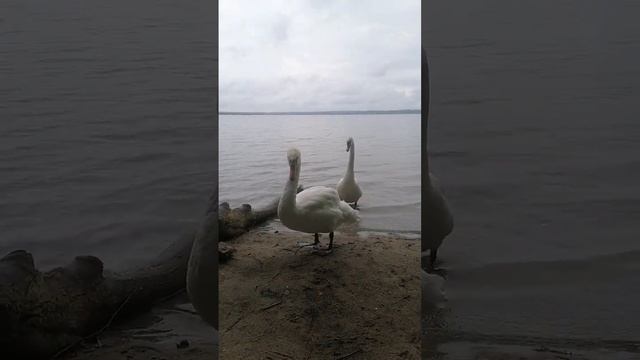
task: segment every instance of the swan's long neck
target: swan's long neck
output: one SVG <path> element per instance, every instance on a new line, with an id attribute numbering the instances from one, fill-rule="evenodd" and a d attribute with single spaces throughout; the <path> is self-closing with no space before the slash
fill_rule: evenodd
<path id="1" fill-rule="evenodd" d="M 422 96 L 421 102 L 422 110 L 421 114 L 422 140 L 422 147 L 421 151 L 423 159 L 422 164 L 422 171 L 423 187 L 431 185 L 431 180 L 429 174 L 430 169 L 429 168 L 428 139 L 428 125 L 430 98 L 430 87 L 428 65 L 425 49 L 422 46 L 422 64 L 421 68 Z"/>
<path id="2" fill-rule="evenodd" d="M 355 146 L 356 145 L 352 142 L 350 147 L 349 154 L 349 158 L 347 170 L 345 177 L 353 178 L 354 176 Z"/>
<path id="3" fill-rule="evenodd" d="M 297 190 L 299 179 L 299 172 L 300 168 L 299 165 L 294 168 L 290 170 L 290 175 L 280 200 L 279 207 L 280 211 L 294 210 L 296 203 Z"/>

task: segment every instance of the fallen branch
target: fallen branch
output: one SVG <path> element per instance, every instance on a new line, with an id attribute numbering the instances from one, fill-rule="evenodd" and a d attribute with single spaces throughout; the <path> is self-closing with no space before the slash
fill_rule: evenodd
<path id="1" fill-rule="evenodd" d="M 233 324 L 228 327 L 225 331 L 226 332 L 230 331 L 233 327 L 243 319 L 242 315 L 241 317 L 238 318 Z"/>
<path id="2" fill-rule="evenodd" d="M 281 271 L 280 269 L 276 274 L 275 273 L 267 283 L 271 282 L 272 281 L 278 276 L 280 275 Z"/>
<path id="3" fill-rule="evenodd" d="M 263 208 L 255 210 L 248 204 L 242 204 L 239 208 L 231 209 L 229 204 L 226 202 L 221 203 L 218 208 L 218 217 L 219 241 L 227 241 L 237 237 L 245 233 L 268 220 L 277 216 L 277 209 L 280 198 L 276 198 L 270 204 Z M 299 192 L 303 190 L 303 186 L 301 184 L 296 191 Z"/>

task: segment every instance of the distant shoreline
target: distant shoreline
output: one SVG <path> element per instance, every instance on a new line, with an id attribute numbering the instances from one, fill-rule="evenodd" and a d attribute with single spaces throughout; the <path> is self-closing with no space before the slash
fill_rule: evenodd
<path id="1" fill-rule="evenodd" d="M 219 112 L 219 115 L 362 115 L 385 114 L 420 114 L 422 110 L 408 109 L 402 110 L 386 110 L 344 111 L 313 111 L 291 112 L 284 111 L 280 112 L 235 112 L 223 111 Z"/>

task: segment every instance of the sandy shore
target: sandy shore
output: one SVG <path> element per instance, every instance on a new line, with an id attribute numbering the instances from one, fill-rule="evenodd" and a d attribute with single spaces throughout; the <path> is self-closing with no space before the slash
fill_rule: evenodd
<path id="1" fill-rule="evenodd" d="M 259 229 L 232 241 L 231 245 L 236 248 L 235 258 L 220 267 L 220 359 L 420 359 L 420 312 L 419 242 L 383 234 L 364 235 L 336 233 L 334 252 L 326 257 L 313 254 L 307 249 L 298 250 L 296 241 L 313 241 L 312 235 L 282 231 Z M 327 243 L 327 235 L 321 237 L 321 242 Z"/>

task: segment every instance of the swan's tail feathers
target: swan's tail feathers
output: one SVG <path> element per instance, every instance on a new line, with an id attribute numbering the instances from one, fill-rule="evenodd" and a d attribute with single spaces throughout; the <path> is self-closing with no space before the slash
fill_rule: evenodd
<path id="1" fill-rule="evenodd" d="M 355 210 L 349 205 L 344 201 L 340 201 L 339 206 L 343 214 L 344 223 L 356 223 L 360 221 L 360 217 L 357 211 Z"/>

